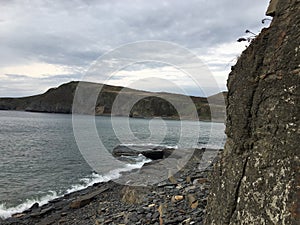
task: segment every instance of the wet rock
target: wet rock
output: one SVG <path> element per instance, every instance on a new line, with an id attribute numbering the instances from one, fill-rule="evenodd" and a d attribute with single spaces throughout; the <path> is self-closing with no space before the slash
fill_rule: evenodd
<path id="1" fill-rule="evenodd" d="M 15 213 L 17 214 L 13 214 L 12 217 L 14 218 L 18 218 L 22 217 L 26 215 L 25 213 Z M 0 220 L 1 222 L 1 217 Z"/>
<path id="2" fill-rule="evenodd" d="M 91 193 L 84 195 L 83 195 L 72 202 L 71 201 L 70 208 L 75 209 L 80 208 L 88 204 L 98 195 L 108 190 L 107 188 L 102 188 L 100 189 L 95 191 Z"/>
<path id="3" fill-rule="evenodd" d="M 162 159 L 167 157 L 175 150 L 171 148 L 167 148 L 160 146 L 130 146 L 118 145 L 118 146 L 114 148 L 112 153 L 115 157 L 128 156 L 137 156 L 141 154 L 148 158 L 153 160 Z"/>
<path id="4" fill-rule="evenodd" d="M 30 210 L 34 210 L 38 208 L 39 207 L 39 203 L 35 202 L 37 203 L 34 203 L 30 208 Z"/>
<path id="5" fill-rule="evenodd" d="M 49 213 L 55 209 L 53 206 L 49 206 L 49 207 L 43 209 L 38 212 L 31 213 L 30 216 L 31 217 L 36 218 L 34 217 L 38 218 L 43 216 Z"/>
<path id="6" fill-rule="evenodd" d="M 146 150 L 140 153 L 145 156 L 147 158 L 154 160 L 160 159 L 164 158 L 164 152 L 160 150 Z"/>

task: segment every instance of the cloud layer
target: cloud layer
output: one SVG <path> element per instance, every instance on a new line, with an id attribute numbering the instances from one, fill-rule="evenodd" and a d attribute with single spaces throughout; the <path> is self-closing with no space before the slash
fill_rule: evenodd
<path id="1" fill-rule="evenodd" d="M 190 50 L 196 54 L 207 64 L 216 77 L 221 89 L 225 89 L 225 80 L 231 64 L 245 45 L 236 43 L 236 39 L 243 35 L 246 29 L 258 33 L 262 27 L 261 20 L 267 7 L 268 1 L 255 0 L 251 1 L 229 0 L 191 0 L 187 1 L 177 0 L 155 0 L 151 1 L 139 0 L 91 0 L 55 1 L 39 0 L 23 1 L 19 0 L 9 1 L 2 0 L 0 6 L 0 79 L 0 96 L 20 96 L 39 93 L 54 85 L 71 80 L 78 80 L 87 69 L 92 62 L 105 53 L 127 43 L 145 40 L 157 40 L 173 42 Z M 126 74 L 125 69 L 122 76 L 115 77 L 112 83 L 121 85 L 143 71 L 138 69 L 135 75 L 130 68 L 130 73 Z M 152 68 L 157 73 L 159 69 L 148 64 L 143 69 L 148 71 Z M 191 86 L 191 93 L 195 95 L 201 95 L 196 91 Z M 154 85 L 149 85 L 148 90 Z M 165 72 L 163 76 L 169 76 Z M 148 89 L 146 84 L 143 88 Z"/>

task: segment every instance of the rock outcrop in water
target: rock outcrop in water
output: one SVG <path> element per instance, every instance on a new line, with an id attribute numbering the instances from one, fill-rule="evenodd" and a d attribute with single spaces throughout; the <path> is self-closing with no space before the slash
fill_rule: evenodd
<path id="1" fill-rule="evenodd" d="M 84 95 L 84 99 L 79 99 L 81 104 L 83 105 L 82 110 L 77 112 L 78 113 L 86 114 L 107 115 L 111 115 L 114 102 L 117 96 L 122 96 L 122 100 L 123 102 L 114 114 L 121 116 L 127 116 L 140 118 L 149 117 L 147 118 L 160 117 L 172 119 L 179 119 L 178 113 L 172 104 L 170 104 L 169 100 L 176 102 L 183 111 L 181 118 L 186 119 L 194 119 L 192 109 L 186 100 L 186 96 L 178 94 L 164 93 L 156 93 L 137 90 L 133 89 L 87 82 L 80 82 L 81 87 Z M 34 96 L 19 98 L 0 98 L 0 110 L 17 110 L 35 112 L 62 113 L 72 113 L 72 107 L 75 94 L 79 82 L 74 81 L 62 85 L 56 88 L 52 88 L 43 94 Z M 226 96 L 226 92 L 207 98 L 190 96 L 190 98 L 195 105 L 198 116 L 200 120 L 211 120 L 211 109 L 214 109 L 214 120 L 224 121 L 225 114 L 225 110 L 219 95 Z M 94 108 L 85 107 L 85 104 L 92 93 L 98 90 L 101 91 L 97 100 Z M 133 106 L 128 114 L 128 110 L 125 106 L 131 99 L 140 99 Z"/>
<path id="2" fill-rule="evenodd" d="M 141 154 L 142 155 L 149 159 L 154 160 L 163 159 L 168 157 L 172 154 L 175 149 L 173 148 L 168 148 L 163 146 L 149 145 L 141 146 L 137 145 L 129 146 L 119 145 L 114 148 L 112 152 L 113 156 L 117 157 L 130 156 L 137 156 Z"/>
<path id="3" fill-rule="evenodd" d="M 208 202 L 206 224 L 300 224 L 300 164 L 299 160 L 300 154 L 300 130 L 299 126 L 300 120 L 300 10 L 300 0 L 279 0 L 276 6 L 273 1 L 272 10 L 273 20 L 269 28 L 263 29 L 261 33 L 243 53 L 237 63 L 232 69 L 228 81 L 228 98 L 226 132 L 228 137 L 222 158 L 216 166 L 212 178 L 211 192 Z"/>

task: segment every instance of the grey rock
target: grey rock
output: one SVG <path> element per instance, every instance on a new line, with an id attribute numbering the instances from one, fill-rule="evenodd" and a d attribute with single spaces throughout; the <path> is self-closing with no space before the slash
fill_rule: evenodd
<path id="1" fill-rule="evenodd" d="M 175 150 L 170 148 L 165 148 L 161 146 L 129 146 L 119 145 L 114 148 L 112 153 L 115 157 L 128 156 L 137 156 L 141 154 L 148 158 L 153 160 L 162 159 L 168 156 Z"/>
<path id="2" fill-rule="evenodd" d="M 221 159 L 216 165 L 212 177 L 211 192 L 208 202 L 206 224 L 240 224 L 241 220 L 245 224 L 300 224 L 299 197 L 299 188 L 300 140 L 299 136 L 300 132 L 299 124 L 300 118 L 300 54 L 299 49 L 300 37 L 299 33 L 300 19 L 300 6 L 299 1 L 289 0 L 278 0 L 276 7 L 276 12 L 269 28 L 265 28 L 251 43 L 249 47 L 244 51 L 229 75 L 228 84 L 226 133 L 228 138 Z"/>

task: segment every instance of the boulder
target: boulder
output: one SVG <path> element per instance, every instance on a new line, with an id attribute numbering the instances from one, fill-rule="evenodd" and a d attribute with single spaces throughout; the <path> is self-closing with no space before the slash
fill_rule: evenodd
<path id="1" fill-rule="evenodd" d="M 161 150 L 147 150 L 140 153 L 142 154 L 147 158 L 154 160 L 160 159 L 164 158 L 164 152 Z"/>
<path id="2" fill-rule="evenodd" d="M 28 209 L 23 212 L 24 213 L 28 213 L 36 210 L 39 209 L 39 203 L 35 202 L 37 203 L 35 203 Z"/>
<path id="3" fill-rule="evenodd" d="M 81 196 L 75 200 L 70 203 L 70 208 L 73 209 L 77 209 L 82 207 L 88 204 L 98 195 L 108 190 L 108 188 L 104 187 L 101 188 L 95 191 L 82 196 Z"/>
<path id="4" fill-rule="evenodd" d="M 138 187 L 124 186 L 124 188 L 122 190 L 122 199 L 121 197 L 122 202 L 128 203 L 131 204 L 138 204 L 142 202 L 145 197 L 145 192 L 143 188 L 142 187 Z"/>

